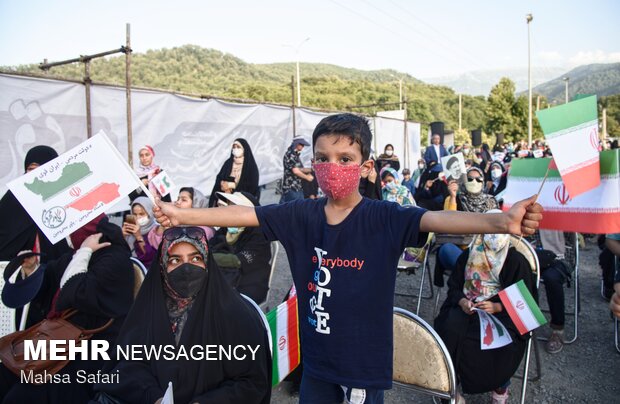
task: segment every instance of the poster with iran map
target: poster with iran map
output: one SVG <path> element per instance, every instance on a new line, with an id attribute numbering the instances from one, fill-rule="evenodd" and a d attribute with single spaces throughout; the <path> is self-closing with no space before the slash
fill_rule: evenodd
<path id="1" fill-rule="evenodd" d="M 8 183 L 8 187 L 49 240 L 54 243 L 66 237 L 114 205 L 142 184 L 134 172 L 113 145 L 103 131 L 99 133 L 51 161 L 24 175 Z"/>

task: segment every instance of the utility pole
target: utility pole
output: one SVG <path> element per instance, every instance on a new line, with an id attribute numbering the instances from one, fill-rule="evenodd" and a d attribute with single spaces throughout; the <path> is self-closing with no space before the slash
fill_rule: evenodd
<path id="1" fill-rule="evenodd" d="M 532 142 L 532 94 L 531 71 L 531 65 L 530 32 L 530 24 L 533 19 L 533 14 L 527 14 L 526 18 L 528 30 L 528 146 L 531 146 Z"/>
<path id="2" fill-rule="evenodd" d="M 568 89 L 569 77 L 563 77 L 563 81 L 565 82 L 565 103 L 568 103 L 569 98 L 568 97 Z"/>
<path id="3" fill-rule="evenodd" d="M 459 94 L 459 113 L 458 117 L 459 121 L 459 130 L 463 129 L 462 128 L 462 94 Z"/>
<path id="4" fill-rule="evenodd" d="M 540 95 L 537 95 L 537 99 L 536 103 L 537 107 L 536 106 L 536 111 L 539 111 L 540 109 Z"/>
<path id="5" fill-rule="evenodd" d="M 131 76 L 130 72 L 131 62 L 131 54 L 132 52 L 130 38 L 130 24 L 126 23 L 126 44 L 125 48 L 126 64 L 126 102 L 127 124 L 127 133 L 128 155 L 128 163 L 130 167 L 133 167 L 133 154 L 132 123 L 131 93 Z"/>
<path id="6" fill-rule="evenodd" d="M 291 76 L 291 86 L 292 94 L 291 92 L 292 98 L 291 100 L 292 104 L 292 109 L 293 137 L 296 137 L 296 120 L 295 99 L 295 77 Z"/>

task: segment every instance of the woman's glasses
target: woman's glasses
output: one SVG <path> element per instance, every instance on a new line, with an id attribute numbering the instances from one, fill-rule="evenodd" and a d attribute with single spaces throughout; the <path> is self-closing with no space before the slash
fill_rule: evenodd
<path id="1" fill-rule="evenodd" d="M 190 238 L 197 241 L 202 241 L 206 240 L 206 235 L 203 229 L 199 227 L 174 227 L 164 231 L 163 238 L 168 241 L 173 241 L 185 235 Z"/>
<path id="2" fill-rule="evenodd" d="M 478 183 L 482 183 L 483 181 L 483 179 L 478 177 L 479 178 L 475 178 L 469 177 L 467 178 L 468 182 L 477 181 Z"/>

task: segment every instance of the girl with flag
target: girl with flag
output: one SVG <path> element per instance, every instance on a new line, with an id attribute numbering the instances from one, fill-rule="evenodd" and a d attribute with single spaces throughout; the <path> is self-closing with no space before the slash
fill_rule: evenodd
<path id="1" fill-rule="evenodd" d="M 498 234 L 476 235 L 471 247 L 462 253 L 448 282 L 448 295 L 435 322 L 435 328 L 443 340 L 451 355 L 459 382 L 464 393 L 473 394 L 493 391 L 493 403 L 505 403 L 508 397 L 507 389 L 510 379 L 520 364 L 526 347 L 528 335 L 523 336 L 519 333 L 497 295 L 503 289 L 522 279 L 535 297 L 536 290 L 531 268 L 525 257 L 510 245 L 510 235 Z M 491 314 L 502 323 L 512 339 L 512 343 L 497 349 L 481 349 L 480 317 L 474 312 L 474 307 Z"/>

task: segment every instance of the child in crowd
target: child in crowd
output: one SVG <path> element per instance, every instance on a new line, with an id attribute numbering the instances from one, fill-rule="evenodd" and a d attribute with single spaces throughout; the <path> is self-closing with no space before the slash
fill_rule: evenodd
<path id="1" fill-rule="evenodd" d="M 238 206 L 210 209 L 179 209 L 171 204 L 159 202 L 153 212 L 162 225 L 199 225 L 245 227 L 260 226 L 268 240 L 279 240 L 286 250 L 298 297 L 304 371 L 300 391 L 300 403 L 340 402 L 346 397 L 350 402 L 383 403 L 383 391 L 392 387 L 393 330 L 392 325 L 396 266 L 405 246 L 422 246 L 427 238 L 427 232 L 454 233 L 490 233 L 533 234 L 542 218 L 542 207 L 531 198 L 515 204 L 508 212 L 500 214 L 484 214 L 447 211 L 433 212 L 418 208 L 405 208 L 394 203 L 363 198 L 358 191 L 360 176 L 374 169 L 374 162 L 369 159 L 372 136 L 366 119 L 352 114 L 326 116 L 313 132 L 314 168 L 319 185 L 326 197 L 315 200 L 299 200 L 278 205 L 250 207 Z"/>
<path id="2" fill-rule="evenodd" d="M 412 196 L 415 194 L 415 189 L 416 187 L 414 183 L 415 180 L 411 178 L 411 173 L 410 169 L 406 168 L 402 170 L 403 180 L 401 185 L 405 186 L 410 192 Z"/>

